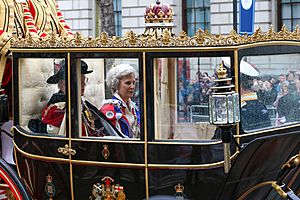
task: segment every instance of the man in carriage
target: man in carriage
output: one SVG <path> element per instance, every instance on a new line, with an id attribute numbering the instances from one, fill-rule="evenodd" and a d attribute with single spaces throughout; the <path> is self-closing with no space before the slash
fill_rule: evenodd
<path id="1" fill-rule="evenodd" d="M 66 64 L 65 60 L 61 60 L 63 61 L 58 61 L 55 65 L 57 66 L 54 74 L 47 79 L 47 84 L 57 84 L 59 91 L 53 94 L 42 111 L 42 116 L 40 120 L 35 118 L 29 120 L 28 127 L 32 132 L 36 133 L 40 133 L 58 135 L 62 136 L 66 135 L 66 99 L 66 83 L 65 78 L 66 68 Z M 110 134 L 105 129 L 102 123 L 100 118 L 98 109 L 86 100 L 85 101 L 84 95 L 86 84 L 88 79 L 87 75 L 94 71 L 88 68 L 88 64 L 82 60 L 80 61 L 81 75 L 80 82 L 81 88 L 82 112 L 83 125 L 82 128 L 82 136 L 91 136 L 98 137 Z"/>

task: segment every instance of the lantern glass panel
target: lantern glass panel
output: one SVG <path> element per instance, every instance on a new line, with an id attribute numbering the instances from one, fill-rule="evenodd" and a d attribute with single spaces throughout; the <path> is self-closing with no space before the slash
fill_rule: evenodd
<path id="1" fill-rule="evenodd" d="M 227 124 L 228 119 L 227 112 L 227 99 L 226 95 L 212 95 L 212 108 L 213 116 L 212 120 L 213 124 Z"/>
<path id="2" fill-rule="evenodd" d="M 233 123 L 234 121 L 234 112 L 235 108 L 233 106 L 233 97 L 232 95 L 228 95 L 227 98 L 228 114 L 228 123 Z"/>
<path id="3" fill-rule="evenodd" d="M 237 123 L 235 122 L 240 122 L 240 111 L 239 107 L 240 109 L 239 97 L 238 93 L 234 93 L 236 94 L 232 94 L 233 104 L 234 114 L 233 112 L 234 118 L 234 122 Z"/>
<path id="4" fill-rule="evenodd" d="M 209 120 L 210 124 L 213 124 L 213 112 L 214 108 L 213 103 L 212 96 L 209 96 Z"/>

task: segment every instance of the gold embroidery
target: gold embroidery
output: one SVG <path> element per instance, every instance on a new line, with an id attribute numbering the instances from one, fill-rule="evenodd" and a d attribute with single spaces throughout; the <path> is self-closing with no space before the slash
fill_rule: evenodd
<path id="1" fill-rule="evenodd" d="M 256 100 L 258 99 L 257 94 L 254 92 L 250 92 L 252 93 L 243 94 L 241 97 L 241 102 L 242 108 L 245 104 L 246 106 L 246 103 L 247 101 Z"/>

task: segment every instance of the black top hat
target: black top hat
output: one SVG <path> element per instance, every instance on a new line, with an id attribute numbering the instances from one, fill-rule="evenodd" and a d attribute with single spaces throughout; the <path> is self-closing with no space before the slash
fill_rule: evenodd
<path id="1" fill-rule="evenodd" d="M 59 80 L 64 80 L 65 78 L 65 61 L 63 60 L 60 65 L 61 65 L 61 66 L 58 72 L 48 78 L 47 81 L 48 84 L 57 84 Z M 88 74 L 93 72 L 93 70 L 88 70 L 88 66 L 85 62 L 81 60 L 81 74 Z"/>

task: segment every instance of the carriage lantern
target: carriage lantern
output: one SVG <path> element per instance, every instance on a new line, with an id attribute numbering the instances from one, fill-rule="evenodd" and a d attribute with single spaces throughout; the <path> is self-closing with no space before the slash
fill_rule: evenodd
<path id="1" fill-rule="evenodd" d="M 224 169 L 225 173 L 228 173 L 231 165 L 230 160 L 230 149 L 231 131 L 232 125 L 233 125 L 240 121 L 239 100 L 239 95 L 234 91 L 235 85 L 231 85 L 232 78 L 227 77 L 227 70 L 222 63 L 217 70 L 217 77 L 218 77 L 215 81 L 217 86 L 211 87 L 212 92 L 209 98 L 209 113 L 210 111 L 209 119 L 210 123 L 219 127 L 221 131 L 221 135 L 224 146 Z"/>

